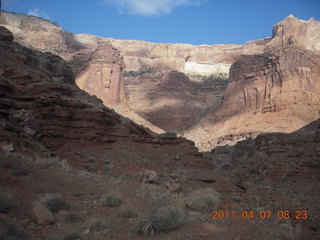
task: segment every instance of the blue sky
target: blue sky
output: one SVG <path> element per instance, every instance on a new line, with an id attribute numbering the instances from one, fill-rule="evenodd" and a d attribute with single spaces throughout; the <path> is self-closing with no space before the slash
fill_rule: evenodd
<path id="1" fill-rule="evenodd" d="M 67 31 L 78 33 L 87 33 L 119 39 L 127 39 L 142 40 L 154 42 L 202 44 L 219 44 L 236 43 L 241 44 L 245 42 L 271 36 L 273 26 L 291 14 L 301 19 L 308 20 L 311 16 L 320 21 L 320 0 L 203 0 L 2 0 L 2 6 L 4 10 L 41 16 L 57 22 Z"/>

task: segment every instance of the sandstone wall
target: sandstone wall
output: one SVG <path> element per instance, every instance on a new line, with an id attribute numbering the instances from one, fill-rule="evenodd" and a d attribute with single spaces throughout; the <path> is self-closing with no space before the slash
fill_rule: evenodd
<path id="1" fill-rule="evenodd" d="M 289 46 L 274 54 L 270 53 L 249 57 L 238 61 L 231 66 L 230 73 L 230 82 L 225 92 L 224 102 L 220 111 L 224 114 L 229 115 L 237 114 L 247 111 L 254 111 L 259 110 L 264 112 L 269 111 L 277 111 L 297 105 L 304 105 L 317 108 L 320 106 L 320 89 L 319 85 L 320 73 L 319 55 L 316 55 L 309 51 L 295 47 L 289 47 Z"/>
<path id="2" fill-rule="evenodd" d="M 232 63 L 243 56 L 262 53 L 264 48 L 264 44 L 269 41 L 268 39 L 246 43 L 247 44 L 241 45 L 232 44 L 226 45 L 205 45 L 195 46 L 187 44 L 176 44 L 154 43 L 141 41 L 109 39 L 113 46 L 115 46 L 121 53 L 123 55 L 126 66 L 126 71 L 156 70 L 166 72 L 174 70 L 182 72 L 186 74 L 197 74 L 206 75 L 222 73 L 224 74 L 228 74 L 229 68 Z"/>
<path id="3" fill-rule="evenodd" d="M 6 26 L 14 32 L 17 42 L 44 51 L 49 51 L 57 54 L 68 61 L 76 75 L 76 83 L 84 90 L 100 98 L 105 105 L 117 105 L 121 112 L 134 117 L 138 114 L 146 120 L 168 131 L 179 131 L 189 138 L 197 142 L 201 149 L 224 143 L 224 140 L 236 141 L 268 131 L 279 131 L 288 132 L 293 131 L 318 117 L 319 103 L 319 55 L 320 23 L 312 19 L 304 21 L 291 16 L 274 26 L 272 37 L 246 43 L 242 45 L 231 44 L 227 45 L 202 45 L 151 43 L 142 41 L 106 39 L 88 34 L 75 34 L 64 32 L 59 26 L 35 17 L 8 13 L 3 13 L 0 17 L 0 25 Z M 229 74 L 230 71 L 230 84 L 224 81 L 209 81 L 205 78 L 196 79 L 195 75 L 202 76 L 214 74 Z"/>
<path id="4" fill-rule="evenodd" d="M 46 20 L 42 20 L 36 17 L 9 13 L 4 12 L 0 17 L 0 25 L 4 25 L 13 32 L 16 41 L 25 46 L 34 48 L 44 52 L 48 51 L 58 55 L 69 61 L 74 71 L 77 75 L 76 82 L 80 88 L 100 98 L 107 105 L 125 102 L 124 95 L 123 73 L 124 63 L 118 51 L 110 45 L 109 41 L 104 41 L 99 37 L 86 34 L 76 34 L 65 32 L 57 25 Z"/>
<path id="5" fill-rule="evenodd" d="M 79 87 L 89 93 L 96 96 L 102 100 L 106 106 L 119 103 L 125 103 L 123 75 L 123 60 L 120 56 L 118 51 L 111 46 L 108 42 L 100 42 L 96 50 L 91 53 L 89 58 L 85 57 L 83 60 L 83 55 L 79 54 L 75 55 L 71 63 L 71 66 L 84 66 L 84 70 L 79 72 L 77 76 L 76 82 Z"/>
<path id="6" fill-rule="evenodd" d="M 291 15 L 273 27 L 273 35 L 272 40 L 266 46 L 266 50 L 268 51 L 273 49 L 284 48 L 289 45 L 293 44 L 304 48 L 308 50 L 314 51 L 319 53 L 320 49 L 320 22 L 312 18 L 307 21 L 301 20 L 296 18 L 292 15 Z"/>
<path id="7" fill-rule="evenodd" d="M 75 146 L 85 142 L 92 144 L 102 143 L 107 144 L 118 140 L 127 141 L 137 138 L 152 138 L 147 130 L 122 117 L 104 106 L 100 100 L 80 90 L 74 83 L 74 75 L 71 68 L 58 56 L 33 50 L 23 47 L 16 43 L 12 43 L 5 41 L 0 37 L 0 53 L 1 57 L 0 66 L 0 125 L 3 133 L 14 133 L 24 138 L 37 140 L 45 146 L 52 150 L 56 150 L 66 144 L 74 142 Z M 1 135 L 2 142 L 6 140 L 6 135 Z M 2 28 L 0 28 L 0 36 L 2 35 Z M 10 136 L 8 140 L 13 141 Z"/>
<path id="8" fill-rule="evenodd" d="M 223 104 L 220 108 L 207 114 L 201 121 L 192 128 L 186 131 L 185 136 L 190 139 L 194 139 L 197 143 L 199 148 L 203 150 L 208 150 L 218 145 L 231 144 L 250 137 L 255 137 L 259 134 L 265 132 L 292 132 L 317 119 L 320 117 L 320 90 L 319 86 L 320 76 L 320 56 L 299 46 L 290 45 L 275 52 L 271 52 L 253 56 L 242 59 L 234 63 L 230 69 L 230 81 L 225 91 Z"/>

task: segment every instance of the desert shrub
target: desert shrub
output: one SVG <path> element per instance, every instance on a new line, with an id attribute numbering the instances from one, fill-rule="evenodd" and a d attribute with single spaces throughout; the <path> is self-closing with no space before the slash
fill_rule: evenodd
<path id="1" fill-rule="evenodd" d="M 12 175 L 17 176 L 26 176 L 30 174 L 28 173 L 30 173 L 28 169 L 24 167 L 17 167 L 19 168 L 13 169 L 12 174 Z"/>
<path id="2" fill-rule="evenodd" d="M 175 229 L 183 225 L 186 217 L 185 213 L 181 208 L 173 206 L 164 206 L 166 207 L 161 207 L 155 212 L 152 211 L 148 219 L 143 221 L 138 224 L 137 228 L 137 232 L 142 235 L 152 235 L 156 232 L 167 232 Z"/>
<path id="3" fill-rule="evenodd" d="M 107 195 L 103 200 L 103 205 L 110 207 L 116 207 L 121 205 L 123 201 L 122 200 L 118 195 Z"/>
<path id="4" fill-rule="evenodd" d="M 45 240 L 62 240 L 63 238 L 61 236 L 57 235 L 48 235 Z"/>
<path id="5" fill-rule="evenodd" d="M 102 178 L 102 175 L 100 175 L 97 173 L 88 171 L 84 169 L 80 170 L 77 170 L 76 172 L 80 177 L 87 178 Z"/>
<path id="6" fill-rule="evenodd" d="M 57 168 L 61 169 L 64 173 L 67 173 L 72 171 L 72 167 L 69 165 L 68 161 L 64 159 L 65 160 L 59 161 L 59 165 L 58 163 Z"/>
<path id="7" fill-rule="evenodd" d="M 215 189 L 209 188 L 202 188 L 204 189 L 199 189 L 192 192 L 191 192 L 189 201 L 187 205 L 190 209 L 199 212 L 204 213 L 217 208 L 219 201 L 219 193 L 214 190 Z"/>
<path id="8" fill-rule="evenodd" d="M 40 167 L 45 169 L 46 168 L 51 168 L 49 167 L 58 168 L 60 167 L 60 161 L 56 158 L 43 158 L 37 157 L 32 160 L 34 164 L 38 165 Z"/>
<path id="9" fill-rule="evenodd" d="M 158 213 L 154 216 L 153 221 L 155 224 L 157 231 L 161 232 L 164 231 L 164 232 L 172 230 L 177 228 L 181 225 L 183 224 L 185 218 L 185 214 L 183 210 L 181 208 L 177 207 L 163 207 L 161 208 L 160 208 Z"/>
<path id="10" fill-rule="evenodd" d="M 221 73 L 217 73 L 215 74 L 208 75 L 194 74 L 187 74 L 188 77 L 191 78 L 199 79 L 207 81 L 222 80 L 227 81 L 229 78 L 228 74 Z"/>
<path id="11" fill-rule="evenodd" d="M 82 221 L 82 219 L 79 215 L 73 214 L 69 214 L 64 217 L 64 221 L 68 223 L 77 223 Z"/>
<path id="12" fill-rule="evenodd" d="M 106 226 L 104 222 L 98 219 L 92 218 L 94 219 L 90 219 L 89 222 L 89 227 L 90 231 L 95 232 L 97 232 L 102 231 L 106 229 Z"/>
<path id="13" fill-rule="evenodd" d="M 38 188 L 38 193 L 54 193 L 58 192 L 56 190 L 56 186 L 51 183 L 43 183 L 39 185 Z"/>
<path id="14" fill-rule="evenodd" d="M 122 214 L 123 217 L 128 218 L 136 218 L 138 215 L 138 213 L 134 210 L 127 208 L 123 210 L 121 214 Z"/>
<path id="15" fill-rule="evenodd" d="M 7 240 L 26 240 L 31 239 L 31 238 L 27 233 L 22 230 L 16 225 L 3 220 L 0 220 L 0 239 Z"/>
<path id="16" fill-rule="evenodd" d="M 203 197 L 200 197 L 194 200 L 188 205 L 190 209 L 195 211 L 203 213 L 207 211 L 216 207 L 215 204 L 215 200 L 207 196 Z"/>
<path id="17" fill-rule="evenodd" d="M 2 189 L 0 189 L 0 213 L 8 213 L 14 206 L 12 200 L 12 195 L 8 192 Z"/>
<path id="18" fill-rule="evenodd" d="M 131 70 L 129 71 L 125 71 L 124 73 L 124 77 L 135 77 L 143 75 L 149 72 L 143 71 L 135 71 Z"/>
<path id="19" fill-rule="evenodd" d="M 79 233 L 69 233 L 71 234 L 67 234 L 67 235 L 63 237 L 63 240 L 79 240 L 80 239 L 81 240 L 82 238 Z"/>
<path id="20" fill-rule="evenodd" d="M 17 163 L 16 160 L 11 157 L 7 155 L 5 155 L 1 157 L 0 166 L 3 168 L 7 169 L 11 169 L 15 167 L 16 167 Z"/>
<path id="21" fill-rule="evenodd" d="M 154 234 L 156 231 L 156 227 L 152 221 L 146 220 L 141 221 L 139 224 L 138 224 L 136 228 L 138 229 L 136 229 L 138 233 L 139 234 L 145 236 L 150 236 L 154 235 Z"/>
<path id="22" fill-rule="evenodd" d="M 56 213 L 60 210 L 64 208 L 67 208 L 68 206 L 62 197 L 61 194 L 55 193 L 45 193 L 40 199 L 33 204 L 36 205 L 43 205 L 47 207 L 51 212 Z"/>

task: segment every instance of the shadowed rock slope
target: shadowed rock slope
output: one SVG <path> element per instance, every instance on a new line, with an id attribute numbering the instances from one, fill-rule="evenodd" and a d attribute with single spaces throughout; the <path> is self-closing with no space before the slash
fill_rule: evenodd
<path id="1" fill-rule="evenodd" d="M 120 146 L 130 142 L 138 145 L 143 143 L 156 144 L 177 143 L 178 145 L 184 141 L 191 151 L 196 151 L 192 144 L 184 140 L 175 138 L 169 139 L 156 137 L 152 132 L 119 115 L 103 105 L 101 100 L 79 89 L 74 82 L 74 75 L 67 63 L 58 56 L 47 53 L 31 50 L 11 41 L 7 36 L 10 32 L 1 26 L 0 49 L 1 53 L 0 70 L 0 107 L 2 141 L 11 141 L 14 135 L 37 141 L 50 150 L 58 152 L 62 149 L 97 144 L 107 145 L 111 150 L 113 142 Z"/>

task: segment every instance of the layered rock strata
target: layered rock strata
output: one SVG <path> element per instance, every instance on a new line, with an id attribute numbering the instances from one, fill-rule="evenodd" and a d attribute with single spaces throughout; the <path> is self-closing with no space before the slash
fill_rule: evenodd
<path id="1" fill-rule="evenodd" d="M 74 83 L 74 75 L 66 62 L 59 57 L 51 54 L 35 51 L 22 47 L 18 44 L 0 40 L 0 50 L 1 54 L 0 69 L 0 106 L 1 126 L 5 131 L 13 132 L 25 137 L 38 140 L 45 146 L 52 150 L 56 150 L 71 141 L 97 143 L 110 143 L 122 138 L 125 139 L 146 137 L 144 138 L 152 138 L 147 130 L 120 116 L 104 106 L 100 100 L 80 90 Z M 8 138 L 8 142 L 12 139 Z"/>
<path id="2" fill-rule="evenodd" d="M 61 27 L 48 21 L 34 17 L 4 12 L 0 17 L 0 24 L 8 27 L 15 35 L 19 43 L 44 51 L 50 51 L 69 61 L 76 76 L 76 83 L 84 90 L 100 98 L 105 105 L 111 106 L 157 132 L 164 130 L 178 132 L 195 141 L 202 150 L 221 144 L 229 143 L 250 137 L 254 137 L 261 132 L 275 131 L 288 132 L 293 131 L 316 119 L 319 106 L 318 72 L 319 68 L 317 61 L 319 53 L 320 23 L 312 19 L 304 21 L 291 16 L 274 26 L 272 37 L 246 43 L 242 45 L 208 45 L 194 46 L 186 44 L 170 44 L 150 43 L 142 41 L 106 39 L 86 34 L 75 34 L 64 32 Z M 218 78 L 212 78 L 211 74 L 227 76 L 230 67 L 230 83 L 226 89 L 228 82 Z"/>
<path id="3" fill-rule="evenodd" d="M 84 70 L 79 72 L 77 76 L 76 82 L 79 87 L 89 93 L 96 96 L 102 100 L 106 106 L 125 102 L 125 97 L 123 77 L 123 60 L 120 56 L 118 51 L 111 46 L 108 42 L 100 42 L 96 50 L 91 53 L 89 59 L 85 57 L 83 60 L 83 54 L 76 54 L 71 62 L 71 66 L 75 68 L 79 66 L 85 66 Z"/>
<path id="4" fill-rule="evenodd" d="M 224 100 L 222 106 L 216 111 L 212 112 L 200 122 L 201 127 L 195 128 L 191 130 L 187 133 L 189 138 L 194 138 L 204 132 L 202 140 L 197 139 L 200 147 L 208 149 L 218 144 L 223 144 L 244 139 L 248 136 L 254 137 L 262 132 L 292 132 L 313 121 L 319 118 L 320 100 L 320 91 L 319 87 L 320 73 L 320 56 L 312 52 L 297 46 L 289 46 L 276 52 L 272 52 L 259 55 L 255 55 L 238 61 L 231 66 L 230 73 L 230 82 L 224 94 Z"/>

